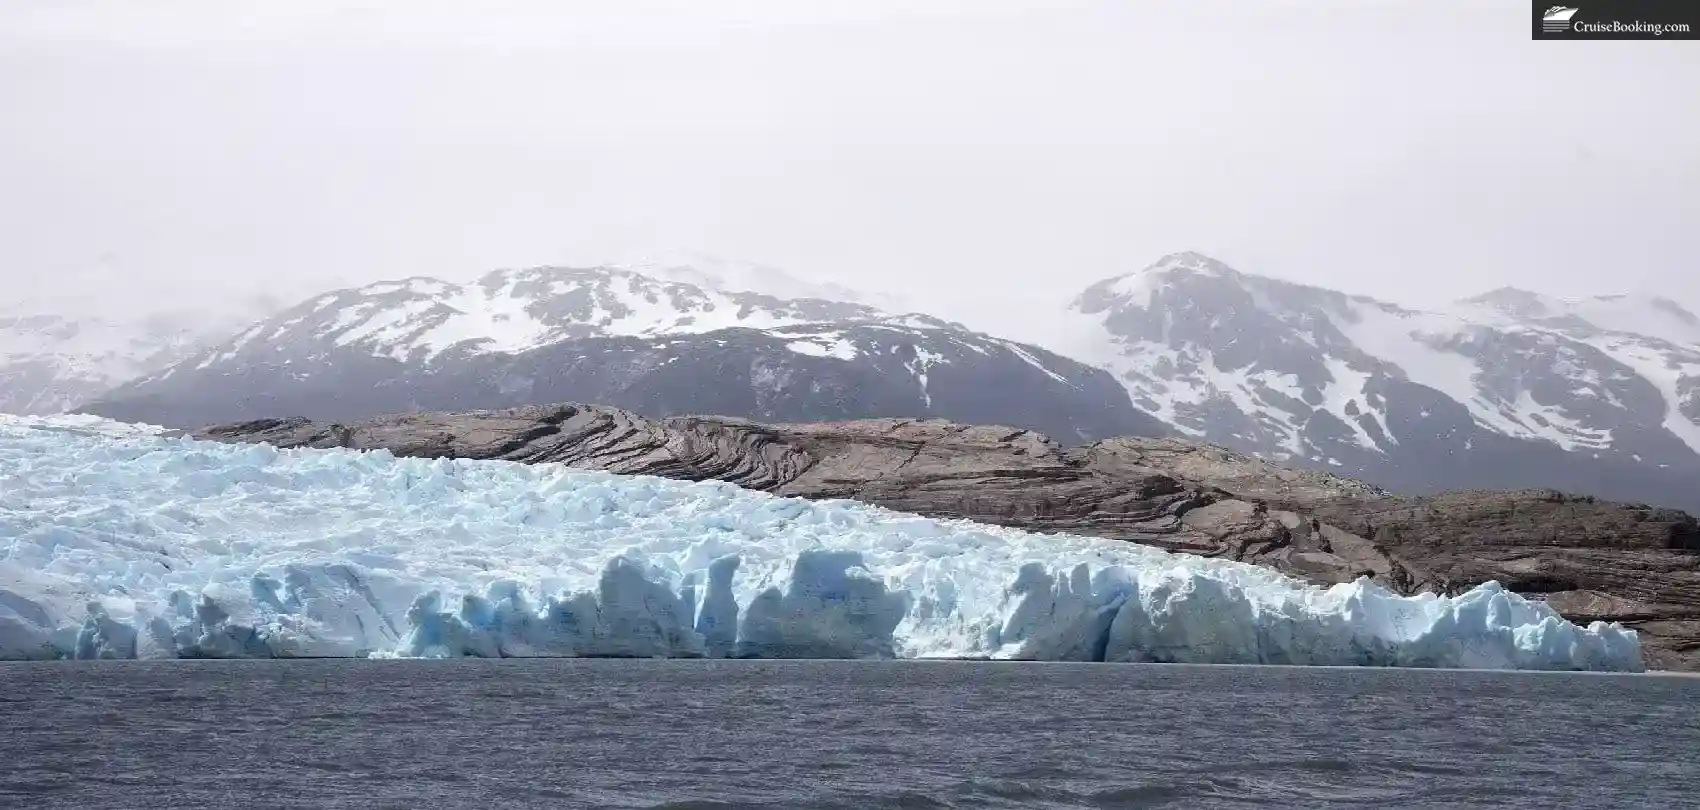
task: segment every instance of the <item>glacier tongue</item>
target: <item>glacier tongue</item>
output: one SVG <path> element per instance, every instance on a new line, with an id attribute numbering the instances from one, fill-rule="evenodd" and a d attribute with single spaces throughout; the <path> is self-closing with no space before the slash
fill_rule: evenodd
<path id="1" fill-rule="evenodd" d="M 491 461 L 395 458 L 387 452 L 299 451 L 200 442 L 88 417 L 0 418 L 0 658 L 388 656 L 982 657 L 1047 660 L 1641 670 L 1640 646 L 1633 630 L 1597 622 L 1584 629 L 1490 582 L 1457 597 L 1399 597 L 1366 580 L 1323 589 L 1254 566 L 1166 552 L 1123 542 L 928 519 L 845 501 L 810 502 L 749 492 L 721 482 L 692 483 Z"/>

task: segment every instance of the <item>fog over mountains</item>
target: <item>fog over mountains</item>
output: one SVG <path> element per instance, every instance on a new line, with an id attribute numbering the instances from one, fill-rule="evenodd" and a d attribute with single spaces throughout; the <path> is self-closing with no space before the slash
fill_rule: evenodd
<path id="1" fill-rule="evenodd" d="M 44 304 L 18 303 L 0 306 L 0 413 L 45 414 L 76 409 L 125 382 L 169 366 L 193 354 L 206 341 L 242 328 L 266 311 L 262 304 L 245 304 L 220 312 L 162 311 L 94 311 L 67 301 Z"/>
<path id="2" fill-rule="evenodd" d="M 614 264 L 501 270 L 464 284 L 419 277 L 326 292 L 249 324 L 139 314 L 123 325 L 64 313 L 16 313 L 0 318 L 0 409 L 21 413 L 84 409 L 120 418 L 185 427 L 264 416 L 352 419 L 392 411 L 494 407 L 565 400 L 594 401 L 655 415 L 714 413 L 773 421 L 932 416 L 1042 430 L 1067 443 L 1122 434 L 1177 433 L 1284 463 L 1332 471 L 1398 490 L 1542 487 L 1694 508 L 1700 491 L 1700 318 L 1667 297 L 1624 295 L 1562 300 L 1508 287 L 1465 298 L 1443 309 L 1419 309 L 1247 273 L 1198 253 L 1179 253 L 1088 286 L 1062 308 L 990 334 L 904 307 L 903 297 L 807 281 L 775 268 L 671 251 Z"/>

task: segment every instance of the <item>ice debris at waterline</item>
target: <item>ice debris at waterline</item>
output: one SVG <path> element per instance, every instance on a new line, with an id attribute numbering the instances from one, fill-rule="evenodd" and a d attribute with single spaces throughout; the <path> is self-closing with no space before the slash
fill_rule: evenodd
<path id="1" fill-rule="evenodd" d="M 1399 597 L 1366 580 L 1323 589 L 1254 566 L 1169 553 L 1115 540 L 1037 534 L 958 521 L 931 520 L 846 501 L 813 502 L 773 497 L 714 482 L 697 484 L 492 461 L 398 459 L 387 452 L 317 451 L 200 442 L 92 417 L 0 418 L 0 658 L 380 656 L 986 657 L 1019 659 L 1628 670 L 1643 668 L 1636 634 L 1615 624 L 1571 625 L 1546 606 L 1488 584 L 1456 597 Z"/>

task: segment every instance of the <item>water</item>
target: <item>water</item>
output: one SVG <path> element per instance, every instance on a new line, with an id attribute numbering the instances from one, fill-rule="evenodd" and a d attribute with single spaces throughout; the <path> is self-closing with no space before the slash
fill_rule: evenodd
<path id="1" fill-rule="evenodd" d="M 114 662 L 0 665 L 0 806 L 39 808 L 146 808 L 827 807 L 831 808 L 1371 806 L 1693 807 L 1700 794 L 1700 678 L 1379 670 L 952 662 L 474 660 L 466 661 Z"/>

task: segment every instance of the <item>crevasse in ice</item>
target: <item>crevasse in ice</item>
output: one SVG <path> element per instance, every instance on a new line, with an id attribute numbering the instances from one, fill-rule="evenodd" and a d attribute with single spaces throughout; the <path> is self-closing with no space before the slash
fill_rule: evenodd
<path id="1" fill-rule="evenodd" d="M 199 442 L 91 417 L 0 418 L 0 658 L 394 656 L 977 657 L 1053 660 L 1640 670 L 1640 646 L 1633 630 L 1597 622 L 1583 628 L 1491 583 L 1455 597 L 1394 595 L 1367 580 L 1321 589 L 1251 565 L 1174 554 L 1114 540 L 1054 535 L 912 516 L 846 501 L 809 502 L 749 492 L 721 482 L 691 483 L 499 462 L 399 459 L 386 452 L 294 451 Z"/>

